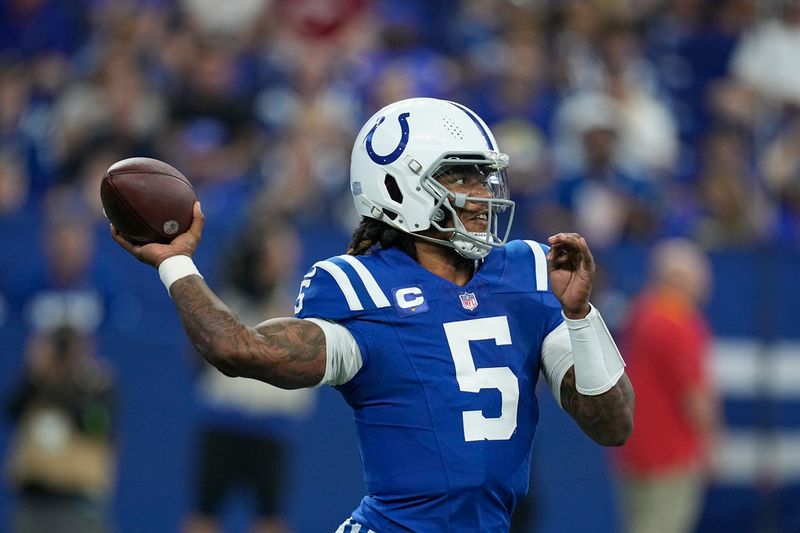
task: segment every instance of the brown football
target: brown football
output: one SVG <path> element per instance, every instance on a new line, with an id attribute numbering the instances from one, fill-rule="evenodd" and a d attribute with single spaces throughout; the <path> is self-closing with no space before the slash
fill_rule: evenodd
<path id="1" fill-rule="evenodd" d="M 101 182 L 100 195 L 105 214 L 109 220 L 125 238 L 136 244 L 159 243 L 168 243 L 188 229 L 192 221 L 193 204 L 196 200 L 196 194 L 191 184 L 181 172 L 167 163 L 155 159 L 140 157 L 135 157 L 116 162 L 108 169 Z"/>

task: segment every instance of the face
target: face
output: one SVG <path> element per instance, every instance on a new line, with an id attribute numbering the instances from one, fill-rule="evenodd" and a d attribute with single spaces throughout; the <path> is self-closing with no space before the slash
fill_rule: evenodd
<path id="1" fill-rule="evenodd" d="M 492 194 L 489 189 L 488 178 L 475 164 L 467 166 L 455 166 L 446 170 L 436 177 L 437 181 L 455 195 L 463 195 L 471 197 L 486 198 L 491 198 Z M 467 231 L 475 233 L 482 233 L 488 231 L 488 204 L 466 201 L 462 207 L 451 197 L 450 202 Z M 442 223 L 446 225 L 447 217 Z"/>

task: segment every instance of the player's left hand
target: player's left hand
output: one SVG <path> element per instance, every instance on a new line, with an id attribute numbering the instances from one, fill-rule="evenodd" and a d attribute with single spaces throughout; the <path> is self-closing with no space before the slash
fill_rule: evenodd
<path id="1" fill-rule="evenodd" d="M 593 257 L 584 238 L 576 233 L 560 233 L 547 238 L 551 247 L 547 255 L 549 279 L 552 291 L 560 302 L 564 313 L 567 318 L 575 319 L 585 317 L 590 310 L 589 301 L 596 268 Z"/>

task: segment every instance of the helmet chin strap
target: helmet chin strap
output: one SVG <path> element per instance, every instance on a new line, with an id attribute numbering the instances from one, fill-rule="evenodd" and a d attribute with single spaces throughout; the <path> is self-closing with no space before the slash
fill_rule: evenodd
<path id="1" fill-rule="evenodd" d="M 492 248 L 490 244 L 483 244 L 467 238 L 462 234 L 455 232 L 451 236 L 449 240 L 453 245 L 458 254 L 468 259 L 479 260 L 484 258 L 488 255 Z M 487 233 L 469 232 L 470 235 L 477 240 L 481 240 L 485 241 L 487 237 Z"/>
<path id="2" fill-rule="evenodd" d="M 491 244 L 485 243 L 488 238 L 486 232 L 471 232 L 467 230 L 451 206 L 450 209 L 453 215 L 453 232 L 448 240 L 458 254 L 465 258 L 475 260 L 482 260 L 488 255 L 492 248 Z M 468 195 L 461 193 L 454 193 L 447 191 L 453 206 L 463 208 L 467 202 Z M 432 220 L 438 222 L 445 218 L 444 209 L 438 208 L 433 212 Z M 447 206 L 447 200 L 443 203 Z"/>

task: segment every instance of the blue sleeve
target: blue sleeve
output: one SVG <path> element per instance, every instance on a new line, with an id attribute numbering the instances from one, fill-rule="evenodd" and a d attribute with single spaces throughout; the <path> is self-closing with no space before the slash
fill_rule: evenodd
<path id="1" fill-rule="evenodd" d="M 308 272 L 302 280 L 294 308 L 296 318 L 317 318 L 333 321 L 349 330 L 359 346 L 363 362 L 365 366 L 369 357 L 369 345 L 366 341 L 366 336 L 359 325 L 358 315 L 363 314 L 363 311 L 351 309 L 352 302 L 348 302 L 347 296 L 332 274 L 320 267 L 316 263 Z"/>
<path id="2" fill-rule="evenodd" d="M 337 282 L 330 273 L 315 264 L 303 278 L 295 304 L 294 310 L 296 318 L 306 318 L 311 317 L 327 319 L 339 322 L 351 318 L 354 313 L 347 301 L 347 297 Z"/>
<path id="3" fill-rule="evenodd" d="M 542 303 L 546 307 L 547 311 L 546 314 L 547 320 L 545 328 L 545 336 L 551 332 L 563 322 L 562 308 L 560 303 L 551 291 L 549 290 L 540 294 Z"/>
<path id="4" fill-rule="evenodd" d="M 561 304 L 550 289 L 549 278 L 547 270 L 546 255 L 549 250 L 549 246 L 530 240 L 514 240 L 507 244 L 507 260 L 510 267 L 508 275 L 512 278 L 513 285 L 526 289 L 533 297 L 541 303 L 545 321 L 545 336 L 561 324 L 563 320 Z M 539 252 L 534 253 L 538 248 Z"/>

